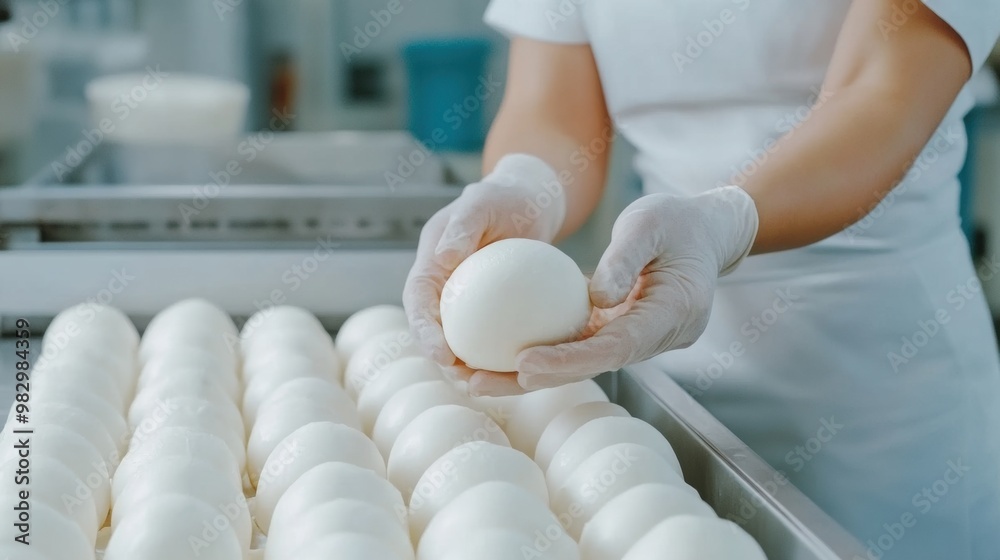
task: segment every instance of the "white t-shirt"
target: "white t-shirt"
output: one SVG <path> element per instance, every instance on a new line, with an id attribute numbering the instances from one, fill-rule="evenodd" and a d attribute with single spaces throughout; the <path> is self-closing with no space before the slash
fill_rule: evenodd
<path id="1" fill-rule="evenodd" d="M 639 149 L 636 165 L 648 192 L 697 193 L 755 172 L 780 139 L 810 117 L 812 107 L 825 101 L 818 94 L 850 1 L 807 2 L 786 0 L 493 0 L 486 13 L 486 21 L 503 32 L 549 42 L 591 45 L 600 72 L 609 110 L 619 131 Z M 945 228 L 957 226 L 958 195 L 956 177 L 964 161 L 966 145 L 962 116 L 972 107 L 972 96 L 964 90 L 923 155 L 889 203 L 878 209 L 878 218 L 820 243 L 813 251 L 899 250 L 928 241 Z M 1000 2 L 992 0 L 925 0 L 965 41 L 976 69 L 982 65 L 1000 33 Z M 900 0 L 898 15 L 879 25 L 888 40 L 905 23 L 917 0 Z M 859 219 L 878 202 L 874 195 L 868 208 L 859 209 Z M 764 258 L 745 268 L 755 268 L 775 259 Z"/>
<path id="2" fill-rule="evenodd" d="M 828 239 L 803 248 L 748 258 L 734 273 L 720 280 L 708 326 L 694 346 L 658 355 L 654 362 L 691 392 L 717 418 L 870 548 L 862 557 L 896 560 L 995 560 L 1000 547 L 1000 365 L 990 316 L 958 224 L 958 173 L 965 159 L 966 139 L 962 118 L 973 102 L 964 90 L 904 179 L 884 200 L 858 209 L 860 221 Z M 750 173 L 773 151 L 775 142 L 810 116 L 846 14 L 850 0 L 493 0 L 485 19 L 506 33 L 559 43 L 589 43 L 596 58 L 609 109 L 621 133 L 638 148 L 637 166 L 647 192 L 696 193 L 732 181 L 733 174 Z M 982 64 L 1000 31 L 1000 0 L 924 0 L 963 37 L 976 68 Z M 880 25 L 889 41 L 917 0 L 896 0 L 900 13 Z M 922 491 L 959 471 L 961 482 L 947 486 L 947 497 L 923 498 Z M 918 524 L 902 537 L 885 532 L 904 518 Z"/>

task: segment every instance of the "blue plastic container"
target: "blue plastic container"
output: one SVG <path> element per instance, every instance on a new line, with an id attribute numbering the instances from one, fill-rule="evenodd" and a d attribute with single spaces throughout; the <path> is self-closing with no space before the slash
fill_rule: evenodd
<path id="1" fill-rule="evenodd" d="M 483 108 L 503 93 L 485 72 L 491 49 L 491 43 L 484 39 L 454 38 L 415 41 L 404 46 L 402 53 L 407 70 L 409 85 L 409 131 L 434 151 L 476 151 L 482 148 L 485 136 L 485 126 L 483 120 Z"/>

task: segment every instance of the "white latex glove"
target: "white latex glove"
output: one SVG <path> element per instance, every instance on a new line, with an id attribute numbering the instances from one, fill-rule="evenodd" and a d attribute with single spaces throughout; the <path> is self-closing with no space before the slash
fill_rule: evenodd
<path id="1" fill-rule="evenodd" d="M 717 278 L 734 270 L 750 251 L 758 229 L 758 216 L 753 200 L 742 188 L 730 186 L 714 189 L 694 197 L 680 197 L 663 194 L 646 195 L 625 209 L 614 225 L 611 243 L 602 258 L 590 283 L 591 300 L 597 307 L 589 329 L 593 334 L 574 342 L 526 349 L 517 356 L 518 384 L 525 389 L 532 390 L 571 383 L 650 358 L 665 351 L 690 346 L 703 332 L 709 319 Z"/>
<path id="2" fill-rule="evenodd" d="M 556 174 L 548 164 L 533 155 L 511 154 L 502 158 L 491 173 L 479 182 L 468 185 L 457 199 L 434 215 L 427 223 L 421 233 L 416 259 L 405 284 L 403 301 L 410 324 L 423 346 L 437 362 L 452 369 L 451 374 L 461 376 L 470 381 L 470 390 L 478 393 L 473 377 L 477 374 L 458 362 L 445 340 L 440 320 L 440 302 L 446 281 L 457 266 L 470 255 L 485 245 L 505 238 L 529 238 L 551 243 L 562 227 L 566 213 L 565 195 Z"/>

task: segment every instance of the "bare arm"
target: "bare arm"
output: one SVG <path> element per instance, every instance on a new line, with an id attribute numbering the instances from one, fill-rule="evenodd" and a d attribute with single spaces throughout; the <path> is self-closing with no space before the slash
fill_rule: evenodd
<path id="1" fill-rule="evenodd" d="M 933 134 L 971 73 L 971 64 L 963 41 L 948 25 L 923 5 L 899 29 L 884 36 L 878 21 L 890 19 L 894 0 L 856 0 L 851 6 L 824 83 L 827 99 L 798 130 L 781 139 L 767 162 L 742 185 L 754 199 L 761 221 L 753 252 L 760 253 L 789 249 L 816 242 L 836 233 L 862 218 L 857 208 L 870 208 L 877 193 L 879 199 L 891 189 Z"/>
<path id="2" fill-rule="evenodd" d="M 611 126 L 595 61 L 590 47 L 585 45 L 557 45 L 516 37 L 511 44 L 508 78 L 503 103 L 490 131 L 484 154 L 484 175 L 490 172 L 498 160 L 508 153 L 528 153 L 543 159 L 558 173 L 566 191 L 567 214 L 560 237 L 564 237 L 576 231 L 587 219 L 599 202 L 606 178 L 610 148 L 603 151 L 593 160 L 580 159 L 583 149 L 596 139 L 610 137 Z"/>

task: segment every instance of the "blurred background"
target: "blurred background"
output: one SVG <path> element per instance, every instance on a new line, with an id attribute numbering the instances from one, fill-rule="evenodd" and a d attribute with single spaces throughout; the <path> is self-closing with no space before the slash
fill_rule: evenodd
<path id="1" fill-rule="evenodd" d="M 0 245 L 0 257 L 35 258 L 49 250 L 64 251 L 61 263 L 86 255 L 108 257 L 108 251 L 127 250 L 134 264 L 149 250 L 186 251 L 188 264 L 194 251 L 216 250 L 214 261 L 247 248 L 289 252 L 276 260 L 260 290 L 280 282 L 293 252 L 308 251 L 320 234 L 336 240 L 338 247 L 412 247 L 423 221 L 480 175 L 480 153 L 486 131 L 502 96 L 507 41 L 481 23 L 487 0 L 0 0 L 0 123 Z M 977 255 L 1000 252 L 1000 115 L 994 63 L 974 79 L 979 106 L 967 119 L 973 146 L 963 177 L 963 223 Z M 587 270 L 596 264 L 619 210 L 639 194 L 639 182 L 630 169 L 631 148 L 619 141 L 614 146 L 612 174 L 604 203 L 589 224 L 563 247 Z M 42 305 L 9 305 L 0 298 L 0 309 L 28 311 L 40 306 L 57 310 L 99 290 L 114 259 L 81 276 L 77 291 L 53 285 L 57 297 Z M 69 271 L 67 263 L 50 267 L 7 260 L 9 266 L 24 266 L 26 286 Z M 207 287 L 149 298 L 132 306 L 151 308 L 198 291 L 226 306 L 225 294 L 212 294 Z M 1000 315 L 1000 281 L 985 284 L 996 315 Z M 399 287 L 389 282 L 382 294 L 368 286 L 374 304 Z M 226 286 L 224 270 L 209 276 L 216 285 Z M 149 270 L 168 267 L 159 252 Z M 324 306 L 300 301 L 321 314 Z"/>

